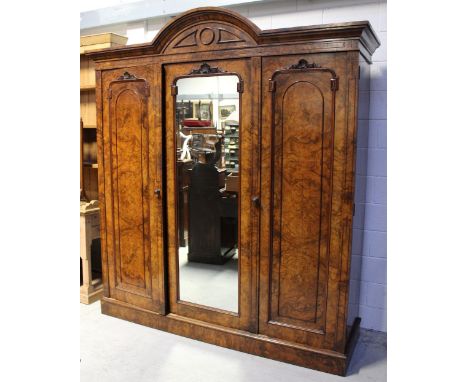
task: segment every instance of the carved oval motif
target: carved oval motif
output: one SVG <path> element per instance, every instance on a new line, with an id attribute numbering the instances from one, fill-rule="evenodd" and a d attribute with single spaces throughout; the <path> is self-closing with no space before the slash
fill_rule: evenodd
<path id="1" fill-rule="evenodd" d="M 210 28 L 205 28 L 200 31 L 199 38 L 200 42 L 204 45 L 209 45 L 214 42 L 215 36 L 215 32 Z"/>
<path id="2" fill-rule="evenodd" d="M 177 53 L 200 51 L 206 51 L 220 49 L 224 49 L 224 46 L 231 48 L 240 47 L 255 46 L 256 42 L 246 33 L 239 29 L 235 26 L 224 23 L 205 23 L 202 25 L 196 25 L 183 30 L 169 42 L 167 46 L 162 49 L 163 52 L 177 51 Z"/>

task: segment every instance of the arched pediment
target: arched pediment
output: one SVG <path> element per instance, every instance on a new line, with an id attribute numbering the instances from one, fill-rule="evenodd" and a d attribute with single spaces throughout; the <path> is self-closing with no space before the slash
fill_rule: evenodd
<path id="1" fill-rule="evenodd" d="M 260 29 L 254 24 L 242 16 L 234 12 L 224 9 L 212 7 L 205 7 L 186 12 L 174 19 L 163 27 L 152 42 L 152 44 L 157 53 L 181 53 L 197 51 L 205 51 L 254 46 L 258 45 L 258 37 L 260 33 Z"/>
<path id="2" fill-rule="evenodd" d="M 326 50 L 354 50 L 359 42 L 359 49 L 368 61 L 379 44 L 378 40 L 367 21 L 288 28 L 261 30 L 253 23 L 243 16 L 233 11 L 216 7 L 204 7 L 188 11 L 173 19 L 164 26 L 150 43 L 138 44 L 115 48 L 111 48 L 85 53 L 86 56 L 90 57 L 97 62 L 108 59 L 132 57 L 136 57 L 144 55 L 205 52 L 209 51 L 250 48 L 290 43 L 296 43 L 317 41 L 319 48 Z"/>

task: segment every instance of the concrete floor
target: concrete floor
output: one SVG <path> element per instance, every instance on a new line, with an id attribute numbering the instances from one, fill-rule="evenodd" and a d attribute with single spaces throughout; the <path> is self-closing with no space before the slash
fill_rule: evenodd
<path id="1" fill-rule="evenodd" d="M 89 305 L 81 305 L 81 382 L 224 382 L 285 382 L 386 381 L 386 333 L 363 331 L 356 348 L 346 379 L 332 375 L 215 346 L 153 329 L 101 314 L 100 302 Z"/>

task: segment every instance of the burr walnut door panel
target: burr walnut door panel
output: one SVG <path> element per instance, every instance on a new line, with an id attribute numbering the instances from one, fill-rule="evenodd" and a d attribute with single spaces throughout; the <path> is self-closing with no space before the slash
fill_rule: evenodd
<path id="1" fill-rule="evenodd" d="M 265 58 L 263 78 L 263 97 L 265 101 L 263 126 L 262 191 L 262 244 L 260 286 L 260 313 L 259 328 L 261 333 L 274 337 L 314 346 L 323 346 L 327 332 L 327 314 L 333 314 L 327 306 L 328 274 L 332 184 L 333 140 L 335 121 L 335 96 L 338 80 L 333 70 L 321 68 L 304 60 L 283 57 L 281 61 Z M 296 65 L 277 66 L 282 62 Z M 287 69 L 275 70 L 282 67 Z"/>
<path id="2" fill-rule="evenodd" d="M 160 150 L 149 142 L 155 142 L 154 111 L 153 100 L 150 90 L 153 72 L 150 67 L 137 67 L 126 70 L 117 70 L 103 73 L 103 140 L 105 187 L 106 240 L 109 293 L 109 297 L 151 310 L 159 310 L 161 300 L 159 284 L 158 265 L 160 241 L 157 236 L 161 223 L 157 221 L 162 215 L 161 206 L 154 194 L 154 189 L 157 184 L 157 154 Z"/>

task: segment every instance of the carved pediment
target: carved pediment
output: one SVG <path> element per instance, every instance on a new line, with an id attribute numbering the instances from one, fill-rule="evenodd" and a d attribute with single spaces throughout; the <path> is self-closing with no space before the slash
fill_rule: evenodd
<path id="1" fill-rule="evenodd" d="M 173 40 L 169 42 L 163 52 L 172 52 L 176 53 L 213 50 L 253 46 L 256 45 L 254 40 L 247 33 L 228 24 L 214 23 L 203 23 L 189 28 L 178 34 Z"/>
<path id="2" fill-rule="evenodd" d="M 174 48 L 178 48 L 189 47 L 197 46 L 197 38 L 196 36 L 197 30 L 195 30 L 190 33 L 179 40 L 174 46 Z"/>
<path id="3" fill-rule="evenodd" d="M 159 32 L 150 43 L 122 47 L 115 49 L 107 49 L 86 53 L 86 55 L 97 61 L 113 58 L 131 57 L 150 54 L 177 53 L 190 53 L 200 51 L 221 50 L 284 43 L 290 43 L 318 41 L 321 47 L 327 50 L 346 50 L 354 47 L 357 38 L 360 45 L 359 49 L 369 63 L 374 51 L 380 44 L 368 21 L 293 28 L 283 28 L 275 30 L 261 30 L 247 18 L 233 11 L 224 8 L 204 7 L 188 11 L 170 20 Z"/>
<path id="4" fill-rule="evenodd" d="M 223 28 L 218 28 L 219 34 L 218 43 L 224 44 L 223 43 L 241 42 L 245 42 L 245 40 L 228 30 Z"/>

